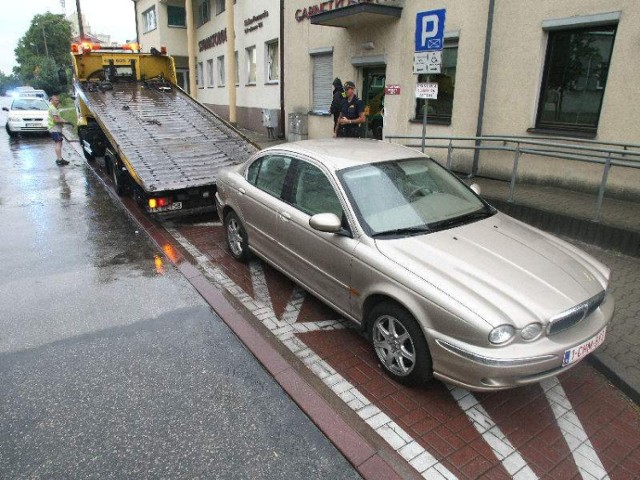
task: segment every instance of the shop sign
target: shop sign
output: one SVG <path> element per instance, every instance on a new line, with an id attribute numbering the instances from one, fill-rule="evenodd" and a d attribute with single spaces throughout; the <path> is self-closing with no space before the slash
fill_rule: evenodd
<path id="1" fill-rule="evenodd" d="M 226 29 L 225 29 L 211 35 L 208 37 L 198 42 L 199 52 L 201 52 L 209 49 L 224 43 L 227 41 L 227 33 Z"/>
<path id="2" fill-rule="evenodd" d="M 253 31 L 263 27 L 263 22 L 261 21 L 269 16 L 269 12 L 265 10 L 264 12 L 260 14 L 244 20 L 244 24 L 245 28 L 244 30 L 245 34 Z"/>
<path id="3" fill-rule="evenodd" d="M 385 88 L 385 95 L 400 95 L 400 85 L 394 84 L 390 84 L 392 85 L 386 85 Z"/>
<path id="4" fill-rule="evenodd" d="M 295 19 L 299 22 L 310 19 L 314 15 L 328 11 L 335 10 L 353 5 L 366 3 L 387 5 L 392 6 L 404 6 L 405 0 L 329 0 L 296 10 L 295 15 Z"/>

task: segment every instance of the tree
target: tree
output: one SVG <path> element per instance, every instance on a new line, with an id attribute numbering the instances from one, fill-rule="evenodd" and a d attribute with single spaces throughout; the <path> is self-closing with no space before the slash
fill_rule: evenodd
<path id="1" fill-rule="evenodd" d="M 10 75 L 6 75 L 0 71 L 0 94 L 4 94 L 8 91 L 20 85 L 21 83 L 20 79 L 16 76 L 12 74 Z"/>
<path id="2" fill-rule="evenodd" d="M 61 68 L 66 69 L 70 62 L 71 25 L 62 15 L 48 13 L 34 15 L 28 30 L 19 40 L 17 46 L 14 50 L 18 66 L 14 68 L 14 74 L 20 77 L 23 83 L 46 90 L 50 94 L 58 93 L 63 90 L 65 86 L 58 77 L 58 72 Z"/>

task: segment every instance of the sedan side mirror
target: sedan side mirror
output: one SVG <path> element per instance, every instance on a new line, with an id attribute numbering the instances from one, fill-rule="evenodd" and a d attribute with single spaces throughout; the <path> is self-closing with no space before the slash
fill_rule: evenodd
<path id="1" fill-rule="evenodd" d="M 471 190 L 478 195 L 481 195 L 481 188 L 477 183 L 473 183 L 470 187 Z"/>
<path id="2" fill-rule="evenodd" d="M 10 110 L 6 107 L 2 107 L 3 112 L 4 111 L 8 111 L 7 112 Z"/>
<path id="3" fill-rule="evenodd" d="M 323 232 L 332 233 L 336 233 L 340 232 L 342 228 L 341 221 L 338 216 L 332 213 L 320 213 L 312 216 L 309 220 L 309 225 L 314 229 Z"/>

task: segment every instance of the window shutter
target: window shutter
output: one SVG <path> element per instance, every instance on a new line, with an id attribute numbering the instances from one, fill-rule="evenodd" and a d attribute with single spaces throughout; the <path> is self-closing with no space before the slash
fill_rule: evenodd
<path id="1" fill-rule="evenodd" d="M 312 55 L 313 63 L 313 89 L 312 93 L 313 97 L 312 108 L 313 112 L 319 112 L 328 113 L 332 98 L 332 91 L 333 71 L 332 66 L 333 54 Z"/>

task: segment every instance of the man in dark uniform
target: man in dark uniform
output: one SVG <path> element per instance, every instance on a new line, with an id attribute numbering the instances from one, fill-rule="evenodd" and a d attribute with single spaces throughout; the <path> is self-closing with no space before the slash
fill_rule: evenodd
<path id="1" fill-rule="evenodd" d="M 344 87 L 346 98 L 343 100 L 338 121 L 337 132 L 337 137 L 362 137 L 362 132 L 361 124 L 365 123 L 365 109 L 364 104 L 355 94 L 355 84 L 351 81 L 346 81 Z"/>
<path id="2" fill-rule="evenodd" d="M 333 93 L 332 102 L 330 108 L 330 112 L 333 116 L 334 123 L 333 124 L 333 132 L 335 137 L 336 132 L 337 122 L 340 114 L 341 106 L 343 101 L 346 96 L 341 80 L 337 76 L 333 82 Z"/>

